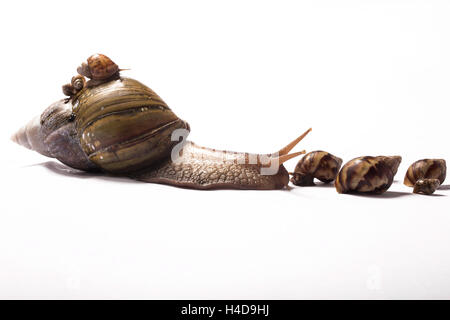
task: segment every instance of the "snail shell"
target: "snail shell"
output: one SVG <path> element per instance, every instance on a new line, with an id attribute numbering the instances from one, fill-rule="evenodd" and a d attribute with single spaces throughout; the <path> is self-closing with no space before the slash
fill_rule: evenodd
<path id="1" fill-rule="evenodd" d="M 77 70 L 78 73 L 90 79 L 97 80 L 105 80 L 113 77 L 118 74 L 120 70 L 117 64 L 116 64 L 108 57 L 102 54 L 94 54 L 87 59 L 87 64 L 83 63 Z"/>
<path id="2" fill-rule="evenodd" d="M 441 184 L 439 179 L 418 179 L 414 185 L 413 193 L 420 193 L 428 195 L 433 194 L 435 191 L 440 185 Z"/>
<path id="3" fill-rule="evenodd" d="M 404 184 L 407 186 L 413 187 L 418 179 L 438 179 L 442 185 L 446 177 L 446 161 L 443 159 L 423 159 L 415 162 L 409 167 L 405 176 L 404 180 Z"/>
<path id="4" fill-rule="evenodd" d="M 148 166 L 161 160 L 169 155 L 173 146 L 177 142 L 171 141 L 171 133 L 176 129 L 189 129 L 188 124 L 177 117 L 162 99 L 152 90 L 138 81 L 127 78 L 123 78 L 84 89 L 78 96 L 73 107 L 73 113 L 75 117 L 75 125 L 80 141 L 81 147 L 90 160 L 105 171 L 118 173 L 134 171 Z"/>
<path id="5" fill-rule="evenodd" d="M 81 91 L 84 87 L 86 83 L 86 81 L 84 77 L 80 75 L 72 77 L 71 83 L 73 87 L 77 92 Z"/>
<path id="6" fill-rule="evenodd" d="M 349 161 L 343 166 L 338 175 L 335 182 L 335 186 L 338 193 L 373 193 L 380 194 L 388 190 L 392 183 L 395 174 L 401 161 L 401 156 L 395 156 L 390 157 L 384 156 L 378 156 L 376 157 L 368 156 L 359 157 Z"/>
<path id="7" fill-rule="evenodd" d="M 336 178 L 342 163 L 342 159 L 324 151 L 314 151 L 307 154 L 298 162 L 292 175 L 291 182 L 296 185 L 301 186 L 314 186 L 314 178 L 315 178 L 325 183 L 330 183 Z"/>
<path id="8" fill-rule="evenodd" d="M 70 84 L 67 84 L 62 87 L 63 93 L 71 98 L 75 96 L 77 94 L 83 89 L 86 84 L 86 81 L 84 77 L 80 75 L 79 75 L 72 77 L 71 82 Z"/>

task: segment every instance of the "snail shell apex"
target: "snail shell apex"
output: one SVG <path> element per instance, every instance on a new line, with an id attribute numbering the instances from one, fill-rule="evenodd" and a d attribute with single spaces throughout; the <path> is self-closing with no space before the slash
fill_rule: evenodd
<path id="1" fill-rule="evenodd" d="M 388 190 L 392 183 L 395 174 L 401 161 L 401 156 L 395 156 L 391 157 L 381 156 L 374 157 L 370 156 L 365 156 L 352 159 L 343 166 L 336 179 L 335 186 L 338 193 L 349 193 L 353 192 L 368 193 L 374 193 L 379 194 Z"/>
<path id="2" fill-rule="evenodd" d="M 415 162 L 409 167 L 405 176 L 404 180 L 404 184 L 407 186 L 413 187 L 418 179 L 438 179 L 442 185 L 446 177 L 446 161 L 443 159 L 423 159 Z"/>
<path id="3" fill-rule="evenodd" d="M 75 116 L 75 125 L 80 141 L 81 147 L 91 161 L 107 172 L 128 172 L 140 169 L 156 162 L 168 156 L 175 142 L 171 141 L 171 135 L 174 130 L 179 128 L 188 129 L 188 124 L 176 116 L 162 99 L 152 90 L 136 80 L 127 78 L 116 79 L 93 87 L 86 87 L 79 93 L 73 107 L 73 112 Z"/>
<path id="4" fill-rule="evenodd" d="M 299 160 L 292 175 L 291 182 L 296 185 L 301 186 L 310 186 L 314 185 L 314 178 L 315 178 L 325 183 L 330 183 L 336 178 L 342 163 L 342 159 L 327 152 L 318 150 L 319 151 L 314 151 L 307 154 Z"/>

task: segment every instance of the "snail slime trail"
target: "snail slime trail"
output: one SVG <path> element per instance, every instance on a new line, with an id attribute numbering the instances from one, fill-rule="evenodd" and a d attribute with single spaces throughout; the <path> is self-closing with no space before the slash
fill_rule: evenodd
<path id="1" fill-rule="evenodd" d="M 277 152 L 257 155 L 244 152 L 228 152 L 199 146 L 187 140 L 182 148 L 176 161 L 171 157 L 172 150 L 179 141 L 172 141 L 172 134 L 177 130 L 191 131 L 189 124 L 177 116 L 162 99 L 153 90 L 136 80 L 121 76 L 122 69 L 108 57 L 102 54 L 96 54 L 89 57 L 77 70 L 78 74 L 71 78 L 71 82 L 62 87 L 63 94 L 68 97 L 52 104 L 40 115 L 27 124 L 12 136 L 12 140 L 23 146 L 47 156 L 52 157 L 73 168 L 94 172 L 101 172 L 129 177 L 140 181 L 164 184 L 195 189 L 247 189 L 262 190 L 283 189 L 289 184 L 289 174 L 282 163 L 305 152 L 289 152 L 310 132 L 311 128 Z"/>

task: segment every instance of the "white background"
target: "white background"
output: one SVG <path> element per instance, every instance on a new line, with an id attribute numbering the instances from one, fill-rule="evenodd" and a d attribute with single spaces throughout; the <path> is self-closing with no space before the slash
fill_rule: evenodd
<path id="1" fill-rule="evenodd" d="M 415 160 L 434 157 L 450 159 L 449 141 L 450 69 L 450 5 L 449 1 L 127 1 L 23 1 L 4 2 L 0 5 L 1 59 L 1 129 L 0 274 L 0 298 L 204 298 L 266 298 L 271 299 L 314 298 L 450 298 L 450 237 L 449 182 L 433 196 L 414 195 L 402 182 L 407 167 Z M 77 172 L 10 142 L 11 134 L 55 100 L 62 98 L 61 85 L 70 81 L 80 63 L 97 51 L 108 55 L 123 68 L 133 69 L 123 74 L 138 79 L 154 89 L 180 117 L 191 123 L 191 140 L 199 144 L 222 149 L 264 153 L 276 151 L 311 126 L 314 130 L 295 150 L 326 150 L 347 160 L 362 155 L 400 155 L 404 158 L 391 190 L 382 196 L 339 195 L 331 185 L 276 191 L 196 191 Z M 292 171 L 296 159 L 285 164 Z"/>

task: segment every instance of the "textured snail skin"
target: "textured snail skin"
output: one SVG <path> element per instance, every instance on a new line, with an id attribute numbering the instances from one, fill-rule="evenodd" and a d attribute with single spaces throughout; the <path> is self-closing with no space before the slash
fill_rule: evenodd
<path id="1" fill-rule="evenodd" d="M 296 185 L 301 186 L 311 186 L 315 185 L 313 180 L 315 178 L 325 183 L 330 183 L 336 178 L 342 163 L 342 159 L 324 151 L 314 151 L 307 154 L 298 162 L 292 175 L 291 182 Z"/>
<path id="2" fill-rule="evenodd" d="M 436 189 L 440 186 L 441 183 L 440 183 L 439 179 L 421 179 L 417 180 L 414 186 L 413 193 L 419 193 L 429 195 L 434 193 Z"/>
<path id="3" fill-rule="evenodd" d="M 212 149 L 199 146 L 191 142 L 187 142 L 183 148 L 182 155 L 175 164 L 172 160 L 168 160 L 149 170 L 145 168 L 143 171 L 132 174 L 133 178 L 141 181 L 166 184 L 189 188 L 202 189 L 258 189 L 262 190 L 281 189 L 288 185 L 289 179 L 289 174 L 282 164 L 275 175 L 260 175 L 261 165 L 244 163 L 248 157 L 248 153 L 237 153 Z M 223 161 L 224 157 L 228 157 L 233 154 L 233 158 Z"/>
<path id="4" fill-rule="evenodd" d="M 370 193 L 381 194 L 388 190 L 392 183 L 395 174 L 401 161 L 401 156 L 395 156 L 391 157 L 383 156 L 374 157 L 370 156 L 365 156 L 363 157 L 359 157 L 349 161 L 343 166 L 338 175 L 335 182 L 335 186 L 338 193 Z"/>
<path id="5" fill-rule="evenodd" d="M 12 140 L 23 146 L 36 151 L 46 156 L 56 158 L 68 166 L 85 171 L 102 171 L 127 176 L 137 180 L 197 189 L 254 189 L 258 190 L 279 189 L 286 187 L 289 181 L 289 176 L 281 161 L 275 174 L 265 175 L 261 173 L 262 164 L 249 164 L 249 156 L 268 157 L 272 160 L 279 159 L 278 154 L 260 155 L 251 155 L 247 153 L 232 153 L 198 146 L 188 141 L 182 149 L 182 156 L 175 162 L 171 160 L 170 150 L 176 142 L 168 142 L 171 132 L 178 128 L 190 129 L 187 123 L 177 117 L 153 91 L 146 87 L 142 89 L 139 83 L 131 79 L 121 78 L 92 87 L 87 87 L 82 90 L 75 101 L 60 100 L 46 109 L 41 116 L 33 120 L 13 135 Z M 283 149 L 288 148 L 287 153 L 307 132 Z M 301 153 L 284 154 L 286 160 Z M 123 126 L 124 123 L 131 123 L 131 126 Z"/>
<path id="6" fill-rule="evenodd" d="M 407 186 L 413 187 L 418 179 L 438 179 L 442 185 L 446 177 L 446 161 L 443 159 L 423 159 L 415 162 L 409 167 L 405 176 L 404 180 L 404 184 Z"/>

